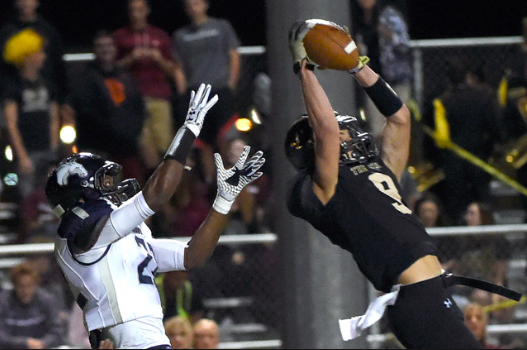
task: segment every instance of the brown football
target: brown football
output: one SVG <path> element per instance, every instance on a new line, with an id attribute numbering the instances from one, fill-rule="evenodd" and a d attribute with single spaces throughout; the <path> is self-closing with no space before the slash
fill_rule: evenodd
<path id="1" fill-rule="evenodd" d="M 309 58 L 316 63 L 323 69 L 348 70 L 355 68 L 359 64 L 360 56 L 357 47 L 352 37 L 343 29 L 336 25 L 334 25 L 330 22 L 325 23 L 316 23 L 306 34 L 303 41 L 306 52 Z"/>

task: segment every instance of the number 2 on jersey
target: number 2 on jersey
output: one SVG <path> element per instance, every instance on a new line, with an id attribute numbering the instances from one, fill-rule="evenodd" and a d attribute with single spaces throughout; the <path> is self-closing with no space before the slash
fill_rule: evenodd
<path id="1" fill-rule="evenodd" d="M 411 210 L 407 206 L 402 203 L 402 199 L 400 194 L 392 178 L 386 174 L 378 173 L 373 173 L 368 177 L 371 182 L 376 186 L 378 190 L 385 194 L 394 200 L 393 207 L 399 211 L 404 214 L 412 214 Z"/>
<path id="2" fill-rule="evenodd" d="M 138 245 L 143 247 L 146 251 L 148 255 L 138 266 L 139 282 L 142 284 L 149 284 L 153 285 L 155 284 L 153 275 L 155 274 L 155 269 L 152 273 L 147 269 L 148 265 L 153 258 L 143 239 L 137 236 L 135 238 Z M 157 271 L 157 266 L 156 269 Z"/>

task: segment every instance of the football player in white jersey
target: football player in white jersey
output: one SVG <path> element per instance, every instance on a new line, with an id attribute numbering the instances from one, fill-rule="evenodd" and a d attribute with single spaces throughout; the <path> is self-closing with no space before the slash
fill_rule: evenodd
<path id="1" fill-rule="evenodd" d="M 170 200 L 179 184 L 193 142 L 199 135 L 206 113 L 218 100 L 217 95 L 209 99 L 211 86 L 202 84 L 197 92 L 192 92 L 186 121 L 177 133 L 162 162 L 148 180 L 142 191 L 135 178 L 116 183 L 122 166 L 90 153 L 76 153 L 62 160 L 49 175 L 46 192 L 54 213 L 61 218 L 55 250 L 56 258 L 84 315 L 85 322 L 93 348 L 97 348 L 103 338 L 112 341 L 116 348 L 143 349 L 170 349 L 170 342 L 165 333 L 162 320 L 163 314 L 159 295 L 154 282 L 155 273 L 173 270 L 184 270 L 203 266 L 212 254 L 222 231 L 228 219 L 228 214 L 235 198 L 245 186 L 262 175 L 259 170 L 265 161 L 260 150 L 247 160 L 251 147 L 245 148 L 237 163 L 231 169 L 224 169 L 221 155 L 215 154 L 218 187 L 216 199 L 206 219 L 187 244 L 172 239 L 154 239 L 149 228 L 144 222 Z"/>

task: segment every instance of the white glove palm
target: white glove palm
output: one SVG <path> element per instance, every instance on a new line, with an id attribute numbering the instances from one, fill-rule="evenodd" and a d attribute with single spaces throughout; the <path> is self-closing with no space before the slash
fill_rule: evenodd
<path id="1" fill-rule="evenodd" d="M 214 154 L 217 171 L 217 180 L 218 192 L 213 208 L 224 215 L 228 213 L 235 199 L 246 185 L 259 178 L 263 173 L 258 171 L 266 161 L 261 150 L 257 152 L 246 162 L 250 150 L 250 146 L 245 146 L 243 151 L 238 160 L 233 167 L 229 169 L 225 169 L 223 165 L 223 161 L 221 157 L 218 153 Z"/>
<path id="2" fill-rule="evenodd" d="M 211 89 L 211 85 L 207 84 L 201 84 L 197 92 L 191 90 L 191 95 L 189 107 L 186 119 L 184 124 L 197 138 L 200 132 L 203 125 L 204 118 L 206 114 L 209 110 L 218 100 L 218 96 L 216 95 L 208 101 Z"/>
<path id="3" fill-rule="evenodd" d="M 315 24 L 305 21 L 301 20 L 294 23 L 289 32 L 289 47 L 293 60 L 294 64 L 293 68 L 295 73 L 299 72 L 301 65 L 301 63 L 305 58 L 308 62 L 307 67 L 312 70 L 316 67 L 316 63 L 310 60 L 306 52 L 303 42 L 304 38 L 307 33 Z"/>

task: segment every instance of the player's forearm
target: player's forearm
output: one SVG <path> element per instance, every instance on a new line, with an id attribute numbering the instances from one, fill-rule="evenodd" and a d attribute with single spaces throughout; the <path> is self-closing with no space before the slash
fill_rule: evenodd
<path id="1" fill-rule="evenodd" d="M 156 212 L 162 208 L 164 204 L 168 203 L 180 183 L 184 167 L 183 164 L 173 159 L 165 159 L 158 167 L 148 180 L 143 190 L 143 194 L 146 202 L 151 209 Z"/>
<path id="2" fill-rule="evenodd" d="M 339 133 L 338 125 L 334 116 L 334 111 L 326 94 L 315 75 L 314 72 L 306 68 L 306 63 L 304 60 L 300 74 L 301 84 L 307 113 L 310 119 L 310 125 L 317 136 L 327 133 L 334 135 Z"/>
<path id="3" fill-rule="evenodd" d="M 173 73 L 176 67 L 175 63 L 171 60 L 167 59 L 162 56 L 158 62 L 159 65 L 162 70 L 169 76 L 173 76 Z"/>
<path id="4" fill-rule="evenodd" d="M 374 85 L 377 81 L 379 77 L 370 67 L 366 65 L 366 66 L 359 71 L 355 74 L 353 75 L 361 87 L 365 88 L 366 87 L 370 87 Z"/>
<path id="5" fill-rule="evenodd" d="M 177 93 L 181 96 L 184 95 L 187 90 L 187 84 L 185 74 L 183 68 L 178 64 L 177 63 L 174 69 L 174 80 L 176 88 Z"/>
<path id="6" fill-rule="evenodd" d="M 186 269 L 198 268 L 203 266 L 210 258 L 216 246 L 220 236 L 229 219 L 229 215 L 224 215 L 214 210 L 211 210 L 206 219 L 193 236 L 186 250 L 185 255 L 184 264 Z"/>
<path id="7" fill-rule="evenodd" d="M 238 83 L 240 75 L 240 57 L 239 53 L 235 50 L 232 50 L 231 55 L 230 53 L 231 58 L 230 63 L 230 73 L 229 82 L 230 88 L 234 90 L 236 87 Z"/>
<path id="8" fill-rule="evenodd" d="M 59 145 L 60 122 L 60 114 L 59 116 L 60 109 L 60 105 L 56 102 L 52 102 L 50 110 L 50 149 L 53 151 L 57 149 Z"/>

